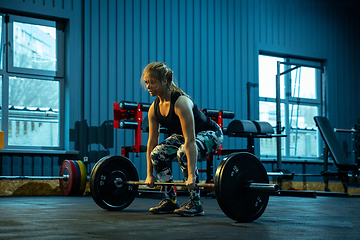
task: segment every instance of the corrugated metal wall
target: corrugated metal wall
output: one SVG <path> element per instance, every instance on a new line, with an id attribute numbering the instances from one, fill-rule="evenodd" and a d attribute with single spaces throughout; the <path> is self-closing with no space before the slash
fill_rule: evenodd
<path id="1" fill-rule="evenodd" d="M 69 156 L 63 155 L 59 156 L 52 154 L 38 155 L 40 154 L 29 154 L 25 155 L 20 153 L 18 154 L 8 154 L 8 156 L 1 156 L 2 168 L 2 176 L 57 176 L 59 175 L 61 163 L 66 159 L 72 159 L 73 156 Z"/>
<path id="2" fill-rule="evenodd" d="M 0 8 L 13 13 L 18 13 L 22 12 L 26 15 L 40 14 L 43 16 L 64 17 L 67 16 L 69 17 L 74 10 L 76 14 L 80 14 L 81 8 L 81 2 L 76 0 L 17 0 L 2 0 L 0 6 Z"/>
<path id="3" fill-rule="evenodd" d="M 251 88 L 250 104 L 247 102 L 246 87 L 247 82 L 258 83 L 258 56 L 259 52 L 274 53 L 320 60 L 324 61 L 326 68 L 327 112 L 333 125 L 343 128 L 348 128 L 360 118 L 358 72 L 356 68 L 360 65 L 358 57 L 360 52 L 359 45 L 358 18 L 359 5 L 356 1 L 300 0 L 103 0 L 84 0 L 81 7 L 78 1 L 5 1 L 5 5 L 14 7 L 15 2 L 25 12 L 25 6 L 37 4 L 62 8 L 69 12 L 69 16 L 81 16 L 83 27 L 79 40 L 72 39 L 68 44 L 77 43 L 83 51 L 82 56 L 68 52 L 67 59 L 81 64 L 69 67 L 74 71 L 67 78 L 68 96 L 68 128 L 77 131 L 78 137 L 70 141 L 69 150 L 80 150 L 80 157 L 89 156 L 92 165 L 102 156 L 108 154 L 120 154 L 121 146 L 130 146 L 134 144 L 133 130 L 113 130 L 111 125 L 113 102 L 124 100 L 149 103 L 153 100 L 140 84 L 141 70 L 151 61 L 164 61 L 173 69 L 178 85 L 190 95 L 201 108 L 211 108 L 235 111 L 237 119 L 246 119 L 248 105 L 251 111 L 251 119 L 258 119 L 258 88 Z M 139 157 L 131 156 L 139 169 L 141 178 L 145 177 L 146 155 L 141 153 Z M 226 139 L 224 144 L 226 148 L 243 148 L 245 141 L 238 139 Z M 143 133 L 143 144 L 146 144 L 147 135 Z M 174 177 L 182 175 L 178 171 Z M 78 21 L 77 17 L 71 21 Z"/>
<path id="4" fill-rule="evenodd" d="M 359 62 L 354 52 L 359 52 L 355 13 L 353 9 L 354 1 L 343 2 L 322 0 L 315 1 L 309 0 L 300 1 L 268 0 L 164 0 L 104 1 L 93 0 L 84 2 L 84 33 L 85 117 L 92 126 L 99 126 L 104 122 L 112 119 L 112 102 L 126 100 L 140 102 L 153 102 L 146 90 L 140 86 L 140 78 L 142 70 L 150 61 L 165 61 L 173 70 L 179 86 L 194 98 L 200 108 L 212 108 L 236 111 L 236 119 L 247 119 L 247 107 L 250 106 L 252 119 L 258 118 L 258 97 L 257 88 L 251 91 L 251 102 L 247 103 L 246 88 L 247 82 L 258 83 L 258 53 L 262 51 L 314 59 L 324 61 L 327 71 L 328 113 L 333 124 L 347 127 L 355 123 L 359 117 L 357 96 L 358 84 L 356 80 L 360 74 L 352 70 Z M 115 130 L 114 148 L 109 150 L 111 154 L 120 154 L 121 146 L 131 146 L 134 142 L 132 130 Z M 131 157 L 145 177 L 145 154 L 140 154 L 140 158 Z M 226 139 L 224 146 L 228 148 L 241 147 L 243 141 Z M 103 151 L 102 145 L 92 144 L 89 151 Z M 143 144 L 146 144 L 147 135 L 143 133 Z"/>

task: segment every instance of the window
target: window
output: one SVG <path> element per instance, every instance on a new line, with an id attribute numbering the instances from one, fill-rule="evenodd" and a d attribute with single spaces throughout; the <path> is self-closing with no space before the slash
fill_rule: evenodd
<path id="1" fill-rule="evenodd" d="M 297 157 L 315 158 L 319 157 L 318 136 L 315 123 L 313 117 L 320 114 L 321 110 L 321 63 L 291 58 L 285 58 L 263 55 L 259 55 L 259 95 L 260 99 L 259 108 L 260 114 L 259 119 L 270 122 L 273 127 L 277 126 L 276 89 L 276 77 L 279 69 L 280 91 L 280 110 L 282 135 L 286 133 L 287 137 L 281 137 L 281 154 L 285 157 Z M 260 154 L 263 156 L 276 156 L 276 138 L 264 138 L 260 140 Z"/>
<path id="2" fill-rule="evenodd" d="M 4 52 L 4 59 L 0 58 L 1 102 L 1 130 L 4 131 L 4 148 L 59 149 L 63 149 L 62 136 L 62 131 L 63 127 L 60 121 L 62 113 L 62 92 L 64 81 L 63 63 L 62 59 L 64 59 L 63 53 L 64 39 L 62 26 L 59 22 L 12 15 L 0 15 L 1 25 L 0 31 L 1 37 L 4 41 L 2 52 Z"/>

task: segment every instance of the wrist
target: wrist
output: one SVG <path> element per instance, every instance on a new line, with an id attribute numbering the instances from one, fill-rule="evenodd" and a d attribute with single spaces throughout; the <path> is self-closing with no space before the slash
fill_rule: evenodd
<path id="1" fill-rule="evenodd" d="M 188 174 L 188 178 L 190 179 L 191 178 L 195 178 L 196 177 L 195 174 L 189 173 Z"/>

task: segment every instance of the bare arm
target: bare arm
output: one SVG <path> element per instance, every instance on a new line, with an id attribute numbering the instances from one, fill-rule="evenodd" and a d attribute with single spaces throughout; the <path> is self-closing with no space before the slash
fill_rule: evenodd
<path id="1" fill-rule="evenodd" d="M 175 104 L 175 112 L 179 117 L 182 129 L 183 134 L 185 139 L 185 143 L 184 145 L 187 158 L 188 170 L 188 176 L 187 185 L 189 189 L 195 189 L 195 172 L 197 161 L 197 150 L 195 142 L 195 123 L 192 108 L 193 110 L 193 103 L 188 97 L 182 96 L 178 98 Z"/>
<path id="2" fill-rule="evenodd" d="M 155 116 L 154 109 L 154 104 L 152 104 L 148 111 L 149 131 L 149 136 L 147 146 L 147 177 L 145 181 L 145 184 L 149 187 L 155 187 L 153 183 L 157 180 L 156 179 L 153 173 L 153 166 L 150 157 L 151 152 L 158 143 L 159 133 L 159 124 Z"/>

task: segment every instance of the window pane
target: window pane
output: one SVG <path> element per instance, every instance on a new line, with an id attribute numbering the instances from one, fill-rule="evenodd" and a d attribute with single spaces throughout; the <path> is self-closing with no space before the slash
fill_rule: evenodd
<path id="1" fill-rule="evenodd" d="M 317 99 L 316 92 L 316 81 L 315 77 L 316 69 L 314 68 L 305 67 L 301 67 L 294 70 L 291 73 L 291 95 L 292 97 L 301 98 Z"/>
<path id="2" fill-rule="evenodd" d="M 270 102 L 260 101 L 259 110 L 260 114 L 260 118 L 258 118 L 262 121 L 266 121 L 269 122 L 274 128 L 276 125 L 276 103 L 274 102 Z M 284 126 L 285 118 L 284 104 L 281 104 L 281 118 L 282 126 Z"/>
<path id="3" fill-rule="evenodd" d="M 318 107 L 314 106 L 299 105 L 291 104 L 288 106 L 290 107 L 289 112 L 290 120 L 290 124 L 291 128 L 313 129 L 316 127 L 315 122 L 313 118 L 318 115 Z"/>
<path id="4" fill-rule="evenodd" d="M 24 23 L 18 22 L 14 22 L 14 40 L 13 38 L 14 45 L 13 58 L 14 63 L 14 67 L 28 68 L 31 69 L 45 70 L 56 71 L 56 27 L 51 27 Z"/>
<path id="5" fill-rule="evenodd" d="M 3 49 L 4 45 L 3 40 L 3 18 L 0 14 L 0 69 L 3 69 L 3 51 L 4 53 Z"/>
<path id="6" fill-rule="evenodd" d="M 259 96 L 262 97 L 276 98 L 276 83 L 277 65 L 277 61 L 283 62 L 284 60 L 283 58 L 271 57 L 269 56 L 259 55 Z M 284 76 L 283 74 L 280 78 L 280 93 L 282 100 L 284 97 Z M 284 72 L 284 67 L 282 63 L 280 66 L 280 72 Z"/>
<path id="7" fill-rule="evenodd" d="M 9 130 L 8 141 L 8 145 L 33 146 L 42 146 L 55 147 L 59 146 L 59 96 L 60 86 L 59 82 L 55 81 L 35 79 L 14 77 L 9 77 L 9 103 L 10 107 L 9 111 L 8 132 Z"/>
<path id="8" fill-rule="evenodd" d="M 295 105 L 289 104 L 290 118 L 290 156 L 301 156 L 318 157 L 318 142 L 315 122 L 313 118 L 314 116 L 318 115 L 318 107 L 311 106 Z"/>
<path id="9" fill-rule="evenodd" d="M 260 110 L 260 120 L 269 122 L 273 127 L 276 127 L 276 103 L 274 102 L 268 102 L 260 101 L 259 112 Z M 260 153 L 261 155 L 270 156 L 275 156 L 277 153 L 276 146 L 277 146 L 276 142 L 276 138 L 260 138 Z M 281 104 L 281 118 L 282 126 L 284 126 L 285 120 L 285 111 L 284 104 Z M 285 138 L 281 138 L 281 145 L 282 153 L 284 156 L 285 152 Z M 274 129 L 274 132 L 276 132 L 276 129 Z"/>

